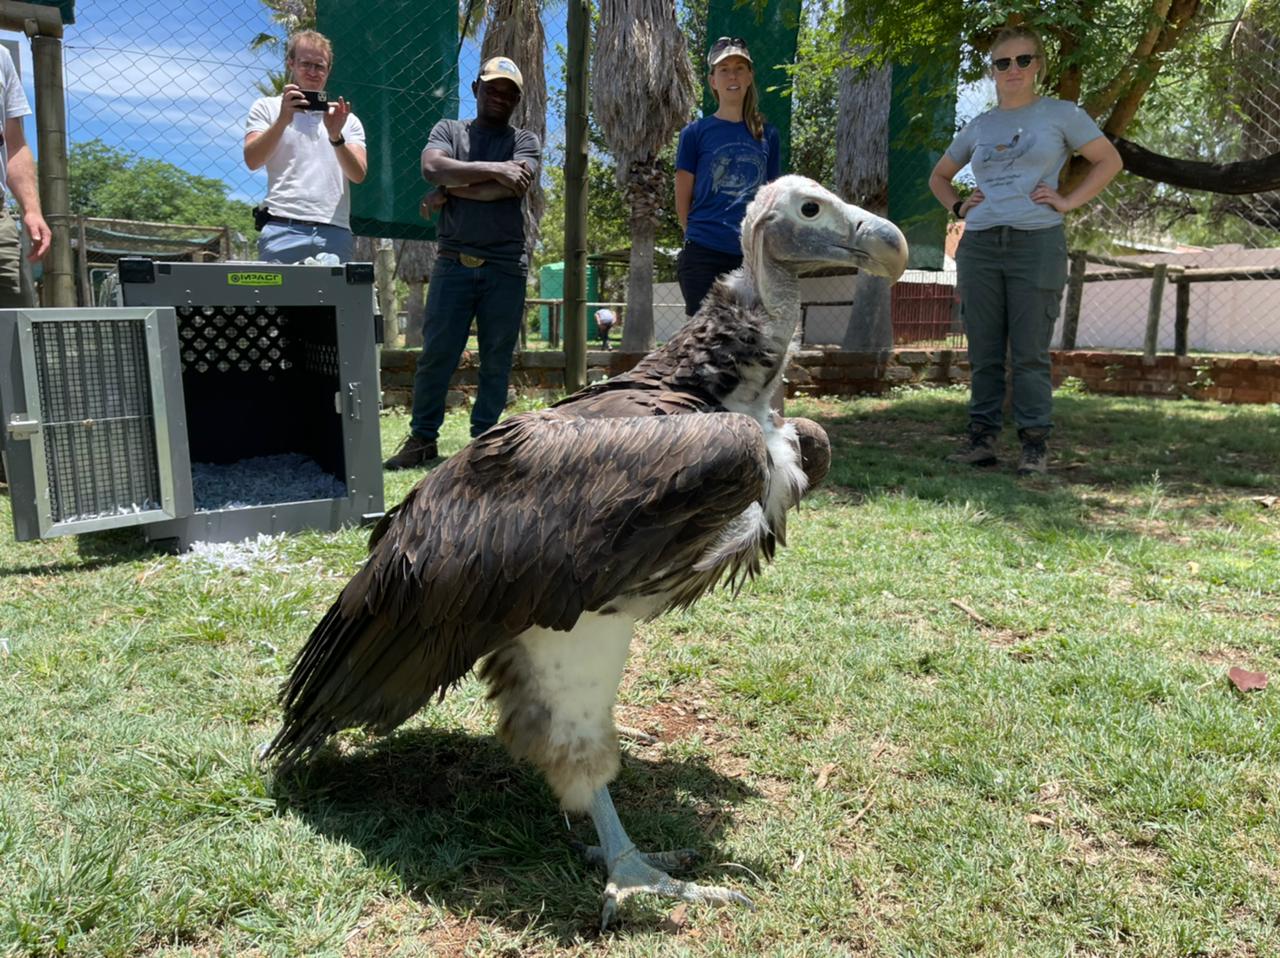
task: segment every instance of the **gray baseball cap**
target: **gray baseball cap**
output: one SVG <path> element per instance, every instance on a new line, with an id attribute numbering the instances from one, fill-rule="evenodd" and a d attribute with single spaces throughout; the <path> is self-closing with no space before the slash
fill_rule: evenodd
<path id="1" fill-rule="evenodd" d="M 708 65 L 712 70 L 720 62 L 731 56 L 738 56 L 743 58 L 753 65 L 753 61 L 748 49 L 746 41 L 739 37 L 729 37 L 725 36 L 717 39 L 710 49 L 708 56 Z"/>

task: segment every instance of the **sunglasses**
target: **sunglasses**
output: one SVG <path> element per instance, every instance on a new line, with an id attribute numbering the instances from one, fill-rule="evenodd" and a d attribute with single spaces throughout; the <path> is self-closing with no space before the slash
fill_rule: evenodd
<path id="1" fill-rule="evenodd" d="M 711 48 L 712 52 L 723 48 L 727 46 L 737 46 L 746 49 L 747 45 L 746 41 L 740 37 L 734 37 L 722 36 L 715 41 Z"/>
<path id="2" fill-rule="evenodd" d="M 1005 72 L 1009 70 L 1012 64 L 1016 62 L 1017 66 L 1021 69 L 1026 69 L 1038 58 L 1038 54 L 1022 54 L 1015 57 L 1003 57 L 995 58 L 992 62 L 995 69 L 999 72 Z"/>

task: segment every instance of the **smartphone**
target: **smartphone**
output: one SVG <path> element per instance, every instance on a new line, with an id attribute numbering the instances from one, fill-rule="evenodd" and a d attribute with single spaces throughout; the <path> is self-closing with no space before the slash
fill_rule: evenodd
<path id="1" fill-rule="evenodd" d="M 325 91 L 310 91 L 305 90 L 301 91 L 306 99 L 306 104 L 302 109 L 309 111 L 327 111 L 328 107 L 327 95 Z"/>

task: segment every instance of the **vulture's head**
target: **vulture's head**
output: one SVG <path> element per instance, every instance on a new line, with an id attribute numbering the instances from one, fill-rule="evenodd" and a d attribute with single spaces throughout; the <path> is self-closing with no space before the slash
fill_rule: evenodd
<path id="1" fill-rule="evenodd" d="M 844 201 L 812 180 L 798 176 L 784 176 L 760 188 L 745 214 L 742 229 L 743 258 L 758 281 L 771 266 L 795 273 L 808 268 L 850 266 L 896 281 L 906 267 L 909 246 L 902 232 L 891 222 Z"/>

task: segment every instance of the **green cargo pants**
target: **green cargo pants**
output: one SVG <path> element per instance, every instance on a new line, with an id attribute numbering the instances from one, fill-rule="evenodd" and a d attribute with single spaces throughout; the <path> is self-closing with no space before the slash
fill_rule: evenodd
<path id="1" fill-rule="evenodd" d="M 1006 380 L 1006 355 L 1012 367 L 1012 403 L 1014 420 L 1019 430 L 1031 429 L 1047 433 L 1052 426 L 1052 385 L 1049 347 L 1067 276 L 1068 261 L 1064 228 L 1060 226 L 1030 231 L 1006 227 L 964 232 L 957 253 L 958 287 L 971 367 L 970 429 L 979 432 L 997 432 L 1002 428 Z"/>

